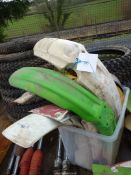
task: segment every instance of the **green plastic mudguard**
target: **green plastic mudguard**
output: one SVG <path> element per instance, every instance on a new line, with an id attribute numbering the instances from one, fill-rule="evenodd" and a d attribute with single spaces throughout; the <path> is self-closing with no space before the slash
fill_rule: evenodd
<path id="1" fill-rule="evenodd" d="M 103 165 L 101 165 L 93 164 L 92 168 L 93 172 L 93 175 L 131 175 L 131 168 L 123 167 L 119 167 L 115 169 L 117 170 L 113 171 L 111 169 L 111 167 Z"/>
<path id="2" fill-rule="evenodd" d="M 111 108 L 103 101 L 98 98 L 93 94 L 89 91 L 78 84 L 74 81 L 67 78 L 58 72 L 51 70 L 43 68 L 33 67 L 26 67 L 20 69 L 11 75 L 10 79 L 9 80 L 10 85 L 33 93 L 41 97 L 46 99 L 51 102 L 61 107 L 69 110 L 75 113 L 80 117 L 85 120 L 94 123 L 99 132 L 105 135 L 112 135 L 114 131 L 116 124 L 115 117 L 113 112 Z"/>

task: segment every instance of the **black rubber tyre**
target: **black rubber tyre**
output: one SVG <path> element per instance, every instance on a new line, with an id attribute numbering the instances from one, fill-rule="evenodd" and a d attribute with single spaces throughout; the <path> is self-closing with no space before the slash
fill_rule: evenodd
<path id="1" fill-rule="evenodd" d="M 3 101 L 6 107 L 7 111 L 12 118 L 16 120 L 19 119 L 28 114 L 28 111 L 32 109 L 33 108 L 40 106 L 44 104 L 48 104 L 46 100 L 39 101 L 34 103 L 22 105 L 13 104 L 12 101 L 14 100 L 24 93 L 22 90 L 14 88 L 9 85 L 8 80 L 11 74 L 20 68 L 29 66 L 42 67 L 46 67 L 52 69 L 54 69 L 54 67 L 45 61 L 41 59 L 34 56 L 32 50 L 33 46 L 38 39 L 39 38 L 35 39 L 24 40 L 24 42 L 20 40 L 18 42 L 14 41 L 13 42 L 11 47 L 11 42 L 2 44 L 0 44 L 0 53 L 4 54 L 5 55 L 0 55 L 0 90 Z M 131 75 L 131 69 L 126 65 L 131 65 L 131 56 L 130 51 L 128 48 L 115 46 L 105 47 L 97 48 L 91 51 L 92 52 L 99 52 L 103 50 L 113 50 L 120 51 L 124 54 L 120 58 L 112 59 L 104 61 L 103 62 L 110 72 L 116 75 L 120 80 L 123 84 L 130 87 L 131 83 L 129 80 L 129 76 Z M 20 44 L 17 48 L 16 44 Z M 110 59 L 110 54 L 108 56 Z M 25 51 L 23 52 L 19 52 L 20 51 Z M 115 57 L 114 55 L 113 58 Z"/>
<path id="2" fill-rule="evenodd" d="M 15 88 L 10 86 L 8 80 L 11 74 L 17 70 L 23 67 L 29 67 L 33 66 L 38 67 L 45 67 L 53 69 L 54 67 L 45 61 L 33 55 L 33 51 L 27 49 L 32 49 L 33 44 L 34 40 L 29 43 L 23 42 L 19 42 L 20 45 L 15 47 L 16 42 L 11 45 L 11 43 L 6 43 L 0 44 L 0 49 L 1 53 L 11 53 L 9 54 L 0 55 L 0 91 L 3 102 L 9 115 L 12 119 L 17 120 L 23 117 L 28 114 L 28 111 L 32 109 L 48 103 L 45 99 L 42 100 L 28 104 L 22 105 L 20 105 L 12 103 L 15 99 L 22 95 L 25 91 L 18 89 Z M 21 51 L 21 50 L 25 52 L 12 53 L 16 51 Z M 1 49 L 4 48 L 3 50 Z"/>
<path id="3" fill-rule="evenodd" d="M 0 54 L 8 54 L 21 52 L 29 50 L 33 50 L 32 49 L 38 40 L 37 38 L 29 38 L 31 39 L 27 38 L 28 39 L 24 38 L 26 39 L 20 39 L 12 41 L 7 42 L 0 44 Z"/>
<path id="4" fill-rule="evenodd" d="M 130 49 L 123 46 L 108 46 L 104 47 L 105 46 L 98 48 L 94 48 L 91 50 L 89 51 L 92 53 L 96 53 L 101 54 L 102 51 L 106 51 L 108 50 L 109 52 L 110 50 L 111 56 L 114 51 L 117 51 L 115 52 L 119 51 L 123 53 L 124 54 L 120 56 L 122 57 L 117 57 L 113 59 L 109 59 L 102 60 L 102 61 L 106 67 L 109 71 L 110 72 L 116 76 L 117 76 L 119 80 L 120 80 L 122 84 L 126 86 L 131 88 L 131 53 Z M 110 58 L 109 55 L 108 53 L 108 57 Z"/>
<path id="5" fill-rule="evenodd" d="M 6 107 L 6 111 L 10 114 L 9 115 L 12 119 L 13 120 L 15 121 L 24 117 L 30 113 L 29 111 L 32 109 L 34 109 L 41 106 L 48 104 L 50 103 L 45 100 L 40 100 L 40 101 L 28 104 L 20 105 L 13 103 L 11 103 L 11 100 L 13 99 L 5 99 L 4 101 L 3 99 L 3 103 Z"/>
<path id="6" fill-rule="evenodd" d="M 0 91 L 2 95 L 3 99 L 6 93 L 7 98 L 9 95 L 9 98 L 11 94 L 17 94 L 18 92 L 18 95 L 16 96 L 13 95 L 14 99 L 23 93 L 23 91 L 17 89 L 10 86 L 8 80 L 11 74 L 20 68 L 27 66 L 33 66 L 44 67 L 45 62 L 41 59 L 37 58 L 38 57 L 33 56 L 33 52 L 31 51 L 26 51 L 26 52 L 15 54 L 6 55 L 4 59 L 0 59 L 0 82 L 1 80 L 0 87 Z"/>

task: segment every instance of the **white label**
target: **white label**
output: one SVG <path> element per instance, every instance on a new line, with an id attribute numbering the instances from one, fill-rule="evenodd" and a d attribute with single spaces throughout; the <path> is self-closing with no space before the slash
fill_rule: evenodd
<path id="1" fill-rule="evenodd" d="M 95 73 L 96 71 L 97 64 L 98 54 L 90 54 L 87 52 L 83 53 L 80 53 L 77 61 L 77 68 L 75 68 L 79 71 L 84 71 L 88 72 Z"/>

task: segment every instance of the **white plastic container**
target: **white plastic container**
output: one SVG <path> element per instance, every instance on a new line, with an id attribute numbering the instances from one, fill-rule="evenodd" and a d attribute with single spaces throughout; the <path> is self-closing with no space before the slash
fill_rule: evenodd
<path id="1" fill-rule="evenodd" d="M 115 130 L 113 135 L 111 136 L 106 136 L 96 133 L 89 132 L 84 130 L 73 127 L 60 127 L 59 129 L 68 157 L 71 163 L 90 170 L 92 166 L 92 163 L 97 163 L 111 165 L 113 164 L 116 158 L 118 151 L 120 143 L 122 132 L 123 130 L 125 113 L 130 89 L 125 87 L 124 89 L 125 93 L 125 97 L 123 106 L 122 111 Z"/>

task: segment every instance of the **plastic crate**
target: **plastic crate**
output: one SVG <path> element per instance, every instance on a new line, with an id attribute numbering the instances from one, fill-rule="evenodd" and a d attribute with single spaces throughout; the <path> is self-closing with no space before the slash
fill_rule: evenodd
<path id="1" fill-rule="evenodd" d="M 122 111 L 115 130 L 112 136 L 106 136 L 96 133 L 94 133 L 77 128 L 73 127 L 67 127 L 63 126 L 59 128 L 59 131 L 61 135 L 63 142 L 65 148 L 69 159 L 71 163 L 90 170 L 92 166 L 92 163 L 97 163 L 101 164 L 112 165 L 114 162 L 116 158 L 118 151 L 120 143 L 122 133 L 124 124 L 125 112 L 126 110 L 129 93 L 129 88 L 124 87 L 125 97 L 122 109 Z"/>

